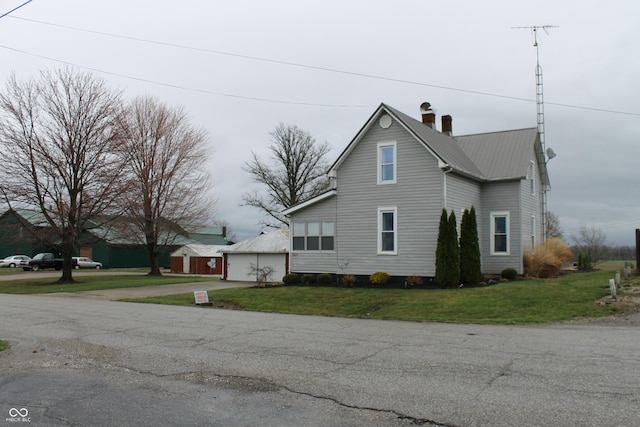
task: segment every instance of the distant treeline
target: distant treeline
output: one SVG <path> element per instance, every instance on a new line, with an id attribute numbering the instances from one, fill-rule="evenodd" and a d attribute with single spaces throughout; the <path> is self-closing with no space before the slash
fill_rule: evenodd
<path id="1" fill-rule="evenodd" d="M 636 260 L 636 246 L 610 246 L 604 245 L 601 249 L 601 253 L 600 260 Z M 576 245 L 570 247 L 570 248 L 574 255 L 574 260 L 578 260 L 578 255 L 580 251 Z"/>

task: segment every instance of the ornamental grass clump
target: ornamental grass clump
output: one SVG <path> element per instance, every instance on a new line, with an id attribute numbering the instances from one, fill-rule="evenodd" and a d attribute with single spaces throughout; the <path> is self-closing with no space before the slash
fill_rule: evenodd
<path id="1" fill-rule="evenodd" d="M 340 283 L 345 287 L 352 287 L 356 284 L 357 280 L 356 276 L 352 274 L 344 274 L 340 279 Z"/>
<path id="2" fill-rule="evenodd" d="M 573 255 L 567 244 L 559 238 L 549 238 L 535 246 L 533 251 L 526 251 L 523 256 L 523 263 L 525 272 L 529 277 L 538 278 L 549 278 L 558 276 L 562 270 L 563 266 L 573 261 Z"/>

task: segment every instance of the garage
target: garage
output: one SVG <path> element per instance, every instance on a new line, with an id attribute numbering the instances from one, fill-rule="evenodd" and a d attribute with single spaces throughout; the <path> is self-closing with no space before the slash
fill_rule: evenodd
<path id="1" fill-rule="evenodd" d="M 280 282 L 283 276 L 288 273 L 289 237 L 288 230 L 278 230 L 261 234 L 254 238 L 228 246 L 223 249 L 225 271 L 222 279 L 233 281 L 259 281 L 260 272 L 268 269 L 271 273 L 266 281 L 271 282 Z"/>

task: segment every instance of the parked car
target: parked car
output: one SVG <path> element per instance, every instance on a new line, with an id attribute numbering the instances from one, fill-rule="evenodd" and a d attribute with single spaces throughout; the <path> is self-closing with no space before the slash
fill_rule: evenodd
<path id="1" fill-rule="evenodd" d="M 25 264 L 21 264 L 24 271 L 38 271 L 42 269 L 50 269 L 61 270 L 63 266 L 63 258 L 56 258 L 53 253 L 39 253 L 29 260 Z"/>
<path id="2" fill-rule="evenodd" d="M 0 260 L 0 267 L 7 267 L 14 268 L 20 266 L 21 264 L 24 265 L 31 259 L 29 256 L 23 255 L 13 255 Z"/>
<path id="3" fill-rule="evenodd" d="M 102 269 L 103 267 L 102 263 L 93 260 L 87 257 L 73 257 L 76 270 L 77 269 L 85 268 L 96 269 Z"/>

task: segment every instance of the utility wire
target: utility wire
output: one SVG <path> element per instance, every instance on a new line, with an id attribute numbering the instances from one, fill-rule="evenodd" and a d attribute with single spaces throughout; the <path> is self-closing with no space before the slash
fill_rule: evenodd
<path id="1" fill-rule="evenodd" d="M 46 25 L 105 36 L 170 47 L 227 56 L 258 61 L 335 73 L 412 85 L 427 87 L 472 94 L 528 102 L 536 102 L 536 99 L 525 98 L 493 93 L 433 84 L 371 74 L 350 71 L 280 60 L 196 47 L 115 34 L 53 23 L 31 19 L 12 16 L 11 18 Z M 600 112 L 625 115 L 640 116 L 640 113 L 583 106 L 578 105 L 545 101 L 546 105 Z M 282 101 L 273 101 L 275 102 L 290 103 L 304 105 L 319 105 Z M 149 81 L 156 84 L 167 85 L 161 83 Z M 234 96 L 227 94 L 221 94 L 225 96 Z M 248 99 L 256 99 L 249 97 L 242 97 Z M 30 54 L 21 50 L 20 52 Z M 198 91 L 198 89 L 188 89 Z M 269 100 L 257 98 L 259 100 Z M 168 85 L 175 87 L 179 86 Z M 52 60 L 56 59 L 46 58 Z"/>
<path id="2" fill-rule="evenodd" d="M 18 49 L 0 45 L 0 48 L 60 63 L 104 74 L 167 87 L 213 95 L 257 101 L 284 104 L 308 106 L 313 106 L 339 108 L 373 108 L 376 106 L 368 105 L 327 104 L 317 103 L 312 103 L 283 100 L 245 96 L 202 89 L 194 88 L 156 81 L 103 70 L 45 56 L 28 52 Z"/>
<path id="3" fill-rule="evenodd" d="M 8 15 L 24 6 L 34 0 L 29 0 L 20 5 L 1 15 L 0 14 L 0 19 Z"/>

